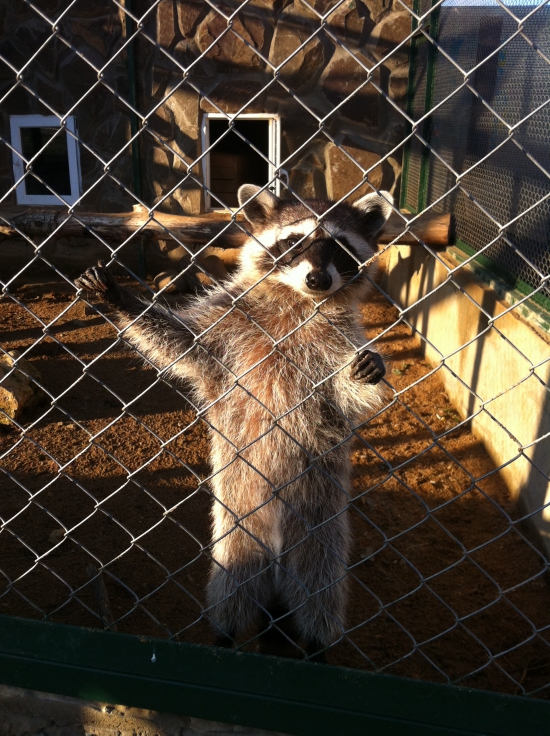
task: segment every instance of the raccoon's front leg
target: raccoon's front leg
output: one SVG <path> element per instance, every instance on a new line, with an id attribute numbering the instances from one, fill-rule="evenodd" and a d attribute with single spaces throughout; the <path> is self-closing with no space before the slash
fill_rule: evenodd
<path id="1" fill-rule="evenodd" d="M 387 372 L 383 360 L 379 354 L 368 349 L 362 349 L 351 364 L 351 377 L 363 383 L 376 384 L 380 382 Z"/>
<path id="2" fill-rule="evenodd" d="M 127 290 L 119 286 L 111 273 L 103 261 L 99 261 L 97 266 L 91 267 L 74 282 L 77 287 L 85 290 L 97 298 L 104 300 L 111 306 L 130 315 L 139 314 L 143 311 L 144 306 L 143 302 Z"/>
<path id="3" fill-rule="evenodd" d="M 146 301 L 117 284 L 113 276 L 102 261 L 74 281 L 76 286 L 107 302 L 114 310 L 114 320 L 118 327 L 124 330 L 123 335 L 139 353 L 148 359 L 160 370 L 167 369 L 174 375 L 184 377 L 193 377 L 199 366 L 203 374 L 209 366 L 206 354 L 194 348 L 194 334 L 185 324 L 180 316 L 160 304 Z"/>

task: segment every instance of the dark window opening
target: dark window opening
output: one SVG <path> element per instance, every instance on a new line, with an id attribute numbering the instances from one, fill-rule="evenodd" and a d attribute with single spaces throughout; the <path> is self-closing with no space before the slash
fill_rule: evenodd
<path id="1" fill-rule="evenodd" d="M 28 173 L 25 179 L 25 190 L 27 195 L 53 195 L 51 191 L 38 180 L 37 176 L 43 181 L 57 194 L 71 196 L 70 174 L 67 141 L 67 133 L 64 132 L 52 139 L 55 133 L 60 129 L 56 127 L 21 127 L 21 143 L 23 156 L 28 161 L 48 143 L 47 147 L 32 164 L 32 173 Z"/>
<path id="2" fill-rule="evenodd" d="M 244 140 L 232 131 L 219 141 L 221 135 L 228 130 L 228 120 L 209 119 L 210 145 L 215 144 L 209 155 L 210 163 L 210 189 L 226 207 L 238 207 L 237 192 L 239 187 L 245 183 L 265 185 L 269 178 L 269 165 L 267 160 L 257 153 L 248 143 L 252 144 L 268 158 L 269 152 L 269 120 L 236 120 L 234 127 L 246 140 Z M 220 206 L 216 199 L 212 197 L 212 207 Z"/>

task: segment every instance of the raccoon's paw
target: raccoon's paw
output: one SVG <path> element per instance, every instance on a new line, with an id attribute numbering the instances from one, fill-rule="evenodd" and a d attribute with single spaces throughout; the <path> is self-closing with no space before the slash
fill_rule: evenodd
<path id="1" fill-rule="evenodd" d="M 363 349 L 357 356 L 351 364 L 351 374 L 354 379 L 366 384 L 377 384 L 385 376 L 386 370 L 383 360 L 379 354 L 367 349 Z"/>
<path id="2" fill-rule="evenodd" d="M 104 261 L 99 261 L 98 265 L 90 268 L 74 282 L 77 288 L 86 290 L 96 296 L 111 302 L 116 301 L 118 286 L 111 273 L 106 267 Z"/>

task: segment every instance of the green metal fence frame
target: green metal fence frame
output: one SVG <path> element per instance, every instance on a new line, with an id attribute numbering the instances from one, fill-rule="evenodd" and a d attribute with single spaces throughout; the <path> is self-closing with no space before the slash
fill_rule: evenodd
<path id="1" fill-rule="evenodd" d="M 400 197 L 400 207 L 415 215 L 420 212 L 426 207 L 429 163 L 429 149 L 424 147 L 421 158 L 419 183 L 416 207 L 408 205 L 406 199 L 408 183 L 411 142 L 410 140 L 404 145 L 402 183 Z M 410 51 L 408 83 L 406 101 L 406 111 L 409 117 L 413 118 L 413 110 L 415 91 L 416 62 L 419 44 L 429 43 L 424 35 L 420 33 L 412 38 Z M 435 62 L 437 51 L 432 43 L 428 51 L 426 86 L 423 113 L 429 112 L 433 105 L 435 77 Z M 431 13 L 429 22 L 423 26 L 432 38 L 436 39 L 439 26 L 439 6 Z M 422 125 L 421 135 L 424 140 L 429 143 L 431 135 L 431 119 L 427 118 Z M 421 0 L 413 0 L 413 11 L 419 16 L 421 8 Z M 418 28 L 418 22 L 412 16 L 412 32 Z M 432 8 L 439 0 L 431 0 Z M 409 123 L 409 135 L 413 127 Z"/>
<path id="2" fill-rule="evenodd" d="M 7 685 L 39 690 L 108 703 L 138 707 L 305 736 L 350 736 L 370 734 L 377 736 L 542 736 L 550 735 L 550 702 L 487 692 L 280 658 L 18 618 L 0 615 L 0 682 Z"/>

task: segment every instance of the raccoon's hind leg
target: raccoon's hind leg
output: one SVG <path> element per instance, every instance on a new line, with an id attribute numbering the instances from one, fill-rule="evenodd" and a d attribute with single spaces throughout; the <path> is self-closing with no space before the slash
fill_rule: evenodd
<path id="1" fill-rule="evenodd" d="M 286 572 L 280 583 L 280 592 L 293 616 L 296 627 L 305 644 L 308 659 L 319 662 L 326 661 L 324 650 L 341 638 L 344 631 L 348 587 L 346 575 L 349 543 L 349 525 L 346 508 L 347 497 L 341 485 L 333 481 L 317 469 L 313 469 L 303 477 L 288 500 L 283 524 L 284 544 L 290 550 L 281 557 L 281 566 Z"/>
<path id="2" fill-rule="evenodd" d="M 267 610 L 274 596 L 275 554 L 274 534 L 278 527 L 278 501 L 272 497 L 271 488 L 243 462 L 237 459 L 226 468 L 216 474 L 212 480 L 214 503 L 212 511 L 213 525 L 212 567 L 207 590 L 208 615 L 215 627 L 218 643 L 228 642 L 258 623 Z"/>
<path id="3" fill-rule="evenodd" d="M 295 625 L 292 615 L 282 600 L 276 599 L 269 606 L 260 623 L 260 634 L 258 642 L 258 651 L 264 654 L 280 656 L 297 656 L 299 649 L 295 643 L 299 638 L 299 634 Z"/>
<path id="4" fill-rule="evenodd" d="M 257 625 L 262 615 L 266 610 L 273 591 L 271 557 L 262 549 L 263 545 L 257 542 L 249 534 L 236 526 L 223 540 L 213 545 L 212 552 L 213 563 L 207 588 L 207 613 L 216 630 L 215 645 L 229 647 L 234 645 L 236 637 L 251 627 Z"/>

